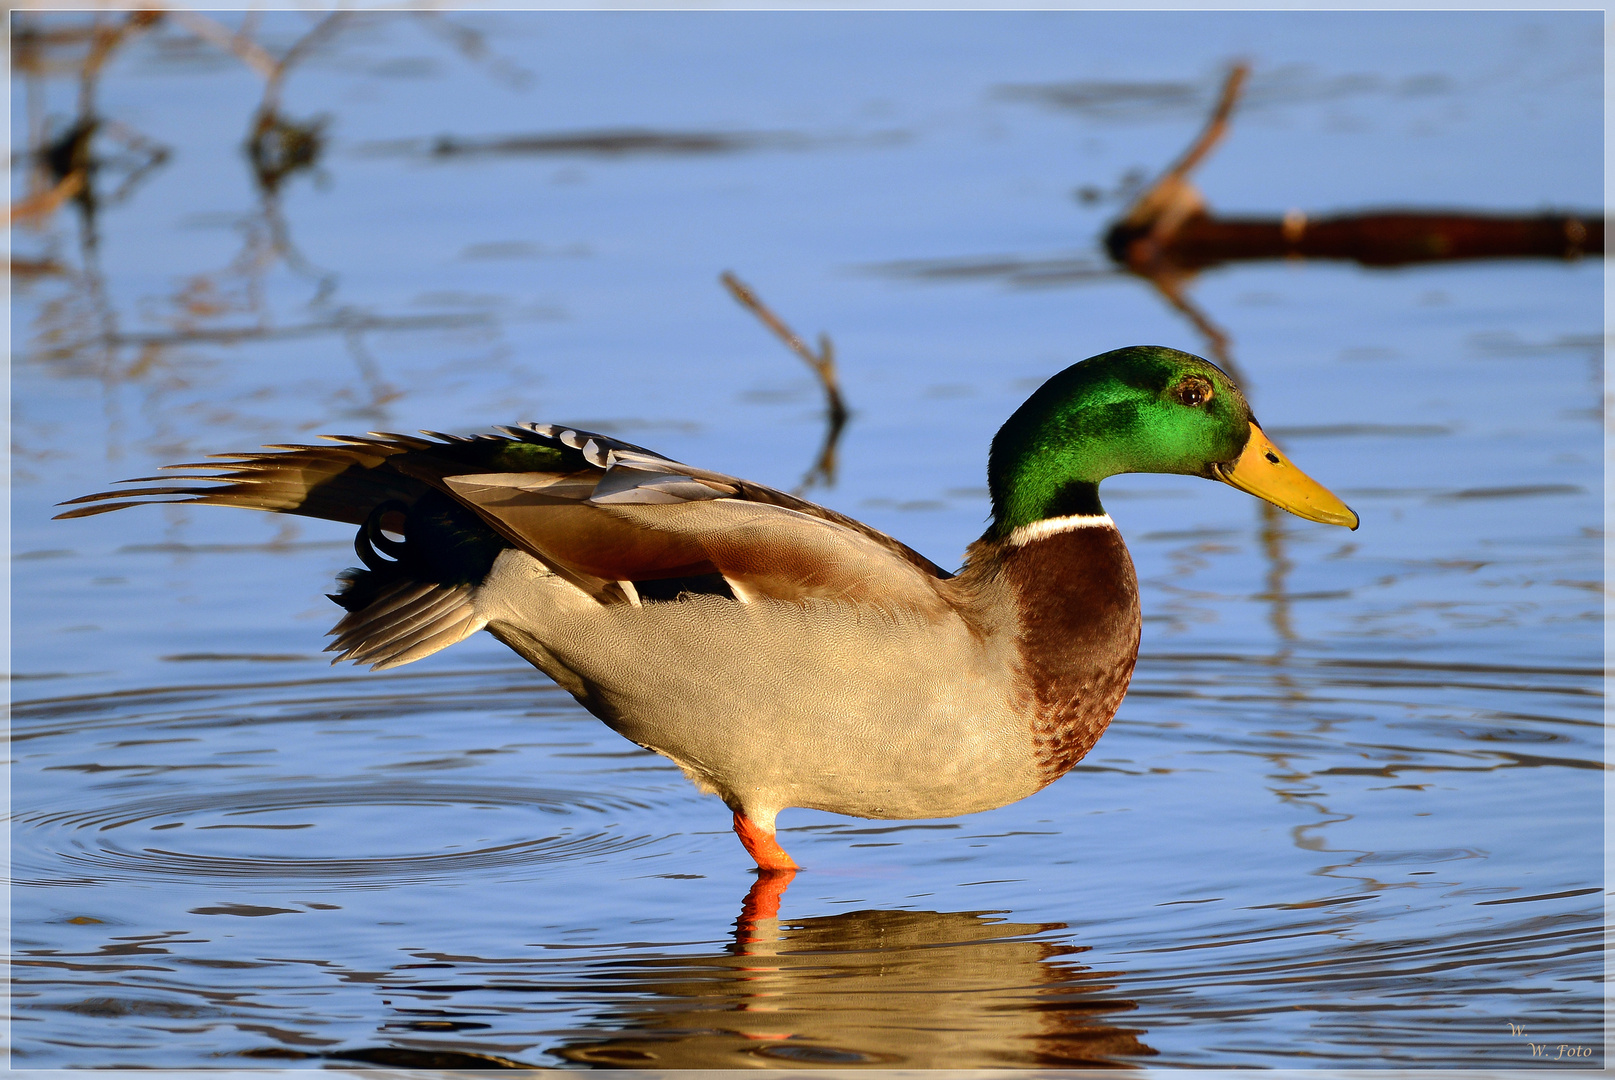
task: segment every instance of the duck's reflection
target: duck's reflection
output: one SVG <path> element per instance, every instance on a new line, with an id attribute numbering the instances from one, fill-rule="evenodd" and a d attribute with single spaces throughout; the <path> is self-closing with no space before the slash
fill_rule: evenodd
<path id="1" fill-rule="evenodd" d="M 641 961 L 618 988 L 628 999 L 597 1017 L 613 1034 L 574 1042 L 554 1052 L 579 1064 L 642 1068 L 729 1068 L 803 1065 L 895 1067 L 1126 1066 L 1130 1059 L 1155 1054 L 1137 1038 L 1142 1032 L 1105 1022 L 1136 1005 L 1113 995 L 1107 977 L 1070 961 L 1081 950 L 1056 938 L 1064 923 L 1007 923 L 993 913 L 866 910 L 792 920 L 777 918 L 778 903 L 790 874 L 760 876 L 744 902 L 732 946 L 723 954 Z"/>

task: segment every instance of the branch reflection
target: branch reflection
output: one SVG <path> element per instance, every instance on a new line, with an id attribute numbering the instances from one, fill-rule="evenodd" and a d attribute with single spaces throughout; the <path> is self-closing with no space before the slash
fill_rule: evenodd
<path id="1" fill-rule="evenodd" d="M 391 316 L 336 303 L 339 275 L 312 263 L 294 243 L 282 203 L 287 181 L 319 166 L 326 118 L 294 122 L 278 109 L 285 81 L 295 67 L 347 25 L 351 12 L 323 15 L 276 56 L 257 41 L 258 17 L 249 13 L 233 29 L 199 12 L 171 11 L 89 16 L 20 14 L 12 40 L 13 68 L 24 78 L 28 140 L 25 194 L 8 209 L 12 222 L 37 234 L 44 252 L 12 257 L 13 272 L 24 284 L 35 282 L 57 294 L 40 304 L 22 360 L 47 365 L 59 376 L 99 382 L 110 457 L 121 457 L 126 440 L 123 398 L 138 387 L 140 411 L 158 419 L 152 438 L 171 452 L 174 433 L 163 420 L 167 396 L 195 385 L 195 368 L 220 362 L 196 357 L 194 346 L 236 346 L 293 337 L 334 336 L 344 344 L 359 385 L 333 396 L 353 403 L 346 413 L 380 425 L 400 391 L 388 381 L 369 343 L 374 332 L 481 329 L 494 324 L 491 315 L 464 312 Z M 103 215 L 132 197 L 143 181 L 171 159 L 168 149 L 100 110 L 101 81 L 114 55 L 143 33 L 179 30 L 233 55 L 265 80 L 262 98 L 248 123 L 243 152 L 257 202 L 236 224 L 242 243 L 225 265 L 188 273 L 168 294 L 121 302 L 105 270 Z M 292 312 L 276 312 L 273 276 L 282 270 L 310 286 L 305 298 Z M 52 86 L 59 94 L 71 88 L 74 113 L 66 121 L 49 115 Z M 67 219 L 55 212 L 71 204 L 77 212 Z M 64 258 L 62 248 L 76 249 L 77 259 Z"/>

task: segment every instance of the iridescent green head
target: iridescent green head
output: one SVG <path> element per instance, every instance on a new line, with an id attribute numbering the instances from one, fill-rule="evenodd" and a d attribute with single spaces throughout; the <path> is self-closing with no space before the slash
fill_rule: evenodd
<path id="1" fill-rule="evenodd" d="M 1261 433 L 1242 394 L 1222 370 L 1198 356 L 1159 346 L 1134 346 L 1091 357 L 1053 376 L 1012 415 L 993 439 L 988 468 L 994 520 L 988 536 L 1002 537 L 1032 522 L 1067 515 L 1104 513 L 1098 498 L 1098 482 L 1113 475 L 1136 472 L 1177 473 L 1222 480 L 1308 518 L 1356 527 L 1356 517 L 1339 500 L 1290 465 Z"/>

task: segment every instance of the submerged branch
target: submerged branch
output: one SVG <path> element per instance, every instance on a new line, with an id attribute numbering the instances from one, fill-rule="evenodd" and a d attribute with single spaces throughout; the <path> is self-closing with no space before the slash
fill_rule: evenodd
<path id="1" fill-rule="evenodd" d="M 756 296 L 754 292 L 731 272 L 725 271 L 719 278 L 737 301 L 747 308 L 815 371 L 825 392 L 828 412 L 834 424 L 843 424 L 849 414 L 840 393 L 832 343 L 828 335 L 821 333 L 819 337 L 819 352 L 815 352 Z"/>
<path id="2" fill-rule="evenodd" d="M 246 34 L 246 23 L 240 32 L 231 30 L 216 20 L 199 12 L 176 8 L 171 14 L 172 18 L 196 36 L 234 55 L 266 80 L 276 78 L 280 65 L 270 53 Z"/>
<path id="3" fill-rule="evenodd" d="M 1380 267 L 1493 258 L 1573 258 L 1603 254 L 1605 221 L 1597 214 L 1555 213 L 1528 215 L 1392 210 L 1311 219 L 1296 211 L 1279 218 L 1217 218 L 1202 212 L 1181 223 L 1167 245 L 1152 253 L 1139 250 L 1139 239 L 1114 228 L 1105 241 L 1114 259 L 1132 266 L 1147 258 L 1166 259 L 1182 269 L 1199 269 L 1228 262 L 1302 258 L 1345 260 Z"/>
<path id="4" fill-rule="evenodd" d="M 76 196 L 84 187 L 86 172 L 82 169 L 75 169 L 50 188 L 11 204 L 8 211 L 8 222 L 13 224 L 50 217 L 65 201 Z"/>
<path id="5" fill-rule="evenodd" d="M 80 82 L 79 112 L 81 116 L 95 115 L 94 99 L 100 75 L 107 61 L 128 36 L 155 25 L 164 15 L 158 11 L 136 11 L 130 13 L 121 24 L 106 26 L 97 15 L 90 47 L 79 72 Z"/>
<path id="6" fill-rule="evenodd" d="M 726 271 L 719 278 L 735 299 L 750 311 L 788 347 L 813 369 L 825 393 L 827 409 L 827 434 L 815 464 L 804 478 L 797 493 L 809 489 L 822 480 L 827 485 L 834 484 L 836 464 L 836 450 L 840 435 L 850 415 L 840 392 L 832 342 L 827 334 L 819 334 L 819 349 L 817 354 L 745 285 L 732 272 Z"/>
<path id="7" fill-rule="evenodd" d="M 1237 64 L 1230 70 L 1211 116 L 1194 142 L 1159 178 L 1138 196 L 1116 227 L 1140 238 L 1146 238 L 1154 245 L 1167 245 L 1182 223 L 1205 209 L 1203 198 L 1187 177 L 1226 134 L 1229 119 L 1249 71 L 1245 64 Z"/>
<path id="8" fill-rule="evenodd" d="M 254 23 L 249 15 L 235 32 L 211 17 L 192 11 L 175 12 L 176 20 L 200 38 L 236 56 L 265 81 L 261 99 L 250 124 L 245 148 L 261 190 L 273 193 L 289 175 L 313 167 L 324 149 L 324 117 L 308 121 L 293 121 L 280 112 L 280 100 L 287 74 L 319 44 L 341 28 L 352 12 L 338 10 L 325 15 L 277 58 L 249 35 Z"/>
<path id="9" fill-rule="evenodd" d="M 1370 266 L 1393 266 L 1427 262 L 1526 257 L 1572 258 L 1603 253 L 1604 221 L 1599 213 L 1542 213 L 1531 215 L 1453 211 L 1381 210 L 1311 219 L 1297 210 L 1272 218 L 1218 218 L 1187 177 L 1223 138 L 1249 69 L 1242 63 L 1231 68 L 1216 106 L 1198 137 L 1107 231 L 1104 244 L 1113 260 L 1146 278 L 1164 274 L 1179 278 L 1193 270 L 1228 262 L 1304 257 L 1347 260 Z"/>

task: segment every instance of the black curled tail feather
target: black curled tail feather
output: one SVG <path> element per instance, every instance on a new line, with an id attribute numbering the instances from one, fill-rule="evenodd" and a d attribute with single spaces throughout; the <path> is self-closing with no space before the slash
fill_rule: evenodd
<path id="1" fill-rule="evenodd" d="M 344 587 L 330 598 L 351 612 L 363 610 L 400 582 L 476 586 L 486 577 L 499 553 L 509 545 L 471 510 L 440 492 L 430 490 L 409 505 L 393 499 L 375 505 L 355 536 L 355 550 L 364 568 L 352 568 L 341 575 Z M 402 535 L 403 541 L 393 540 L 387 533 Z"/>
<path id="2" fill-rule="evenodd" d="M 338 653 L 336 660 L 355 660 L 379 669 L 398 666 L 423 657 L 466 638 L 484 625 L 472 603 L 473 594 L 507 544 L 470 510 L 434 490 L 409 505 L 393 499 L 376 504 L 355 537 L 355 550 L 364 567 L 344 571 L 342 591 L 330 597 L 349 612 L 331 631 L 336 640 L 327 649 Z M 402 542 L 387 536 L 389 532 L 403 536 Z"/>
<path id="3" fill-rule="evenodd" d="M 395 563 L 403 561 L 407 556 L 407 544 L 394 541 L 385 535 L 383 523 L 389 514 L 398 518 L 397 531 L 404 535 L 411 507 L 398 500 L 387 500 L 374 507 L 356 535 L 354 544 L 356 553 L 367 568 L 373 571 L 382 571 L 389 561 Z"/>

